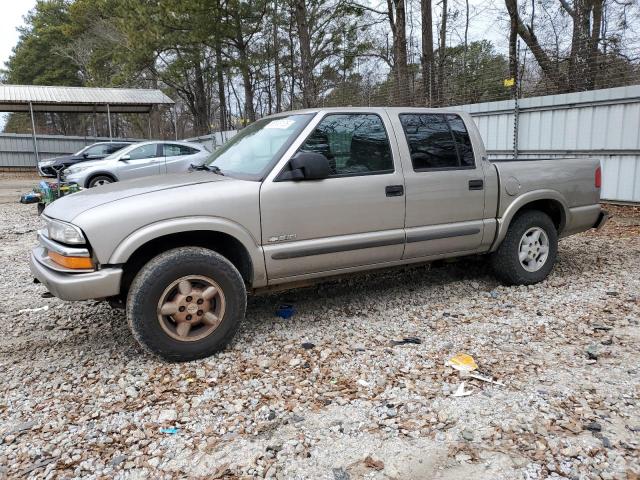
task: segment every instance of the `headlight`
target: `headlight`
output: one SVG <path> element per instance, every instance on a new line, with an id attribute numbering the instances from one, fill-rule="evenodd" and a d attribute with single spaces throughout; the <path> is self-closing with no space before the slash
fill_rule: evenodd
<path id="1" fill-rule="evenodd" d="M 74 225 L 57 220 L 46 218 L 46 224 L 47 234 L 50 239 L 66 244 L 85 244 L 86 240 L 81 230 Z"/>
<path id="2" fill-rule="evenodd" d="M 71 174 L 79 173 L 80 172 L 88 169 L 92 167 L 91 166 L 85 165 L 75 165 L 77 166 L 72 166 L 65 170 L 66 173 Z"/>

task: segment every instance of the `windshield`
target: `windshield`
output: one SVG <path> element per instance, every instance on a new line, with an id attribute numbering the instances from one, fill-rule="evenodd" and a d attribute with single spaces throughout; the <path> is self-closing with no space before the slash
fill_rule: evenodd
<path id="1" fill-rule="evenodd" d="M 271 166 L 273 161 L 277 161 L 315 114 L 294 114 L 292 115 L 262 119 L 244 128 L 222 147 L 211 154 L 206 164 L 219 168 L 225 175 L 229 174 L 253 180 L 260 180 L 267 169 Z"/>
<path id="2" fill-rule="evenodd" d="M 86 150 L 90 148 L 90 146 L 85 146 L 80 150 L 75 153 L 74 152 L 74 156 L 79 156 Z"/>

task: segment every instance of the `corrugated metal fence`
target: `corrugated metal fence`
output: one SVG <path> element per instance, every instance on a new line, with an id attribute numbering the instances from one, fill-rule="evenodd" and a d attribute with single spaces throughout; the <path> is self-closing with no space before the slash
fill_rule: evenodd
<path id="1" fill-rule="evenodd" d="M 590 156 L 600 158 L 603 170 L 603 183 L 601 193 L 603 199 L 631 202 L 640 202 L 640 85 L 624 87 L 531 98 L 519 99 L 518 158 L 523 160 L 546 157 L 579 156 Z M 465 105 L 456 108 L 470 112 L 477 123 L 491 158 L 513 157 L 514 115 L 514 100 Z"/>
<path id="2" fill-rule="evenodd" d="M 0 134 L 0 168 L 6 167 L 15 168 L 36 168 L 36 158 L 34 152 L 33 137 L 29 134 L 5 134 Z M 104 138 L 51 135 L 38 135 L 37 142 L 40 159 L 44 160 L 48 158 L 75 153 L 86 146 L 96 142 L 109 141 L 108 137 Z M 238 132 L 234 131 L 217 132 L 210 135 L 186 139 L 185 141 L 201 143 L 210 151 L 220 147 L 223 143 Z M 143 141 L 140 139 L 128 139 L 114 138 L 113 140 Z"/>
<path id="3" fill-rule="evenodd" d="M 0 134 L 0 167 L 12 167 L 35 168 L 36 164 L 36 159 L 34 151 L 33 139 L 30 134 L 6 134 Z M 109 141 L 108 137 L 104 138 L 51 135 L 42 135 L 37 137 L 37 142 L 40 159 L 44 160 L 48 158 L 75 153 L 86 146 L 96 142 Z M 126 139 L 128 140 L 139 141 L 134 139 Z M 118 138 L 113 140 L 124 140 Z"/>

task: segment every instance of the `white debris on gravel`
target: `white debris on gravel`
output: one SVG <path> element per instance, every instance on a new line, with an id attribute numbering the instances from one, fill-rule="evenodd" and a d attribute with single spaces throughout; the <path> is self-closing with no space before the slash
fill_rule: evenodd
<path id="1" fill-rule="evenodd" d="M 73 303 L 42 297 L 45 287 L 32 283 L 26 258 L 39 225 L 34 206 L 1 205 L 0 260 L 2 302 L 0 308 L 0 478 L 157 478 L 396 479 L 565 478 L 626 479 L 639 477 L 640 385 L 639 347 L 640 289 L 640 212 L 636 209 L 616 209 L 619 217 L 603 230 L 565 239 L 559 248 L 559 263 L 548 280 L 532 287 L 505 287 L 498 284 L 483 261 L 474 258 L 432 269 L 423 266 L 373 273 L 287 293 L 249 299 L 247 318 L 233 343 L 220 355 L 187 364 L 166 364 L 139 349 L 129 333 L 123 312 L 93 301 Z M 443 364 L 458 351 L 473 355 L 482 374 L 502 382 L 501 386 L 466 377 Z M 297 314 L 287 321 L 273 315 L 279 303 L 294 303 Z M 469 397 L 452 396 L 463 380 Z M 395 345 L 393 341 L 412 337 L 422 341 Z"/>

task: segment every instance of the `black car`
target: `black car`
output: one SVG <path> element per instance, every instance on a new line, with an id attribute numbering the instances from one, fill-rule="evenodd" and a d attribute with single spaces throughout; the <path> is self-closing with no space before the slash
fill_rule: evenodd
<path id="1" fill-rule="evenodd" d="M 85 147 L 74 154 L 57 157 L 41 161 L 38 165 L 38 169 L 41 176 L 48 177 L 57 177 L 57 169 L 63 169 L 80 162 L 91 160 L 98 160 L 106 157 L 130 145 L 133 142 L 100 142 Z"/>

